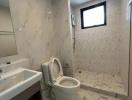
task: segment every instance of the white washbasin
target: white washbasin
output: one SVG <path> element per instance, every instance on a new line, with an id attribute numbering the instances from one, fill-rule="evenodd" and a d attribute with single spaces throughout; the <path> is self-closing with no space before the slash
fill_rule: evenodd
<path id="1" fill-rule="evenodd" d="M 27 69 L 25 69 L 21 68 L 17 70 L 12 73 L 9 73 L 4 76 L 2 76 L 4 77 L 0 79 L 0 100 L 9 100 L 22 92 L 37 82 L 41 80 L 42 76 L 42 73 L 40 72 L 34 71 Z"/>

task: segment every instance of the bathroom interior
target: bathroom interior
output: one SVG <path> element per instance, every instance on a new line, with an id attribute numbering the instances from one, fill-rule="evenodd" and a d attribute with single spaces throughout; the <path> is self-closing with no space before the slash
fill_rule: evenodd
<path id="1" fill-rule="evenodd" d="M 132 0 L 0 0 L 0 71 L 0 100 L 132 100 Z"/>

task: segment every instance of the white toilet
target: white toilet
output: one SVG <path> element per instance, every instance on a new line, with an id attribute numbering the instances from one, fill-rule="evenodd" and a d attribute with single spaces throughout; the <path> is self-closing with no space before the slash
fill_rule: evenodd
<path id="1" fill-rule="evenodd" d="M 52 58 L 49 62 L 42 64 L 42 66 L 44 78 L 46 85 L 47 85 L 51 86 L 53 91 L 51 92 L 53 92 L 52 95 L 54 99 L 55 100 L 77 100 L 78 96 L 78 92 L 80 87 L 80 83 L 77 79 L 70 77 L 63 76 L 63 72 L 61 64 L 58 58 Z"/>

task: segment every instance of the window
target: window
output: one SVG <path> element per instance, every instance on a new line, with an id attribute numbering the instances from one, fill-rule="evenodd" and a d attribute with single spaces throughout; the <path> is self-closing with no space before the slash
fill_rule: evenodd
<path id="1" fill-rule="evenodd" d="M 85 8 L 81 9 L 81 25 L 82 29 L 95 27 L 100 26 L 102 26 L 106 25 L 106 2 L 103 2 L 98 4 Z"/>

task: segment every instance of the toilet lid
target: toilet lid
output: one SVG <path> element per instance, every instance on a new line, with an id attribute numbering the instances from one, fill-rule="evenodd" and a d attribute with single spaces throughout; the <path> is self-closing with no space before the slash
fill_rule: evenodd
<path id="1" fill-rule="evenodd" d="M 54 83 L 55 82 L 64 75 L 63 74 L 63 73 L 61 64 L 58 58 L 52 58 L 50 62 L 50 67 L 49 65 L 50 73 L 51 81 Z"/>

